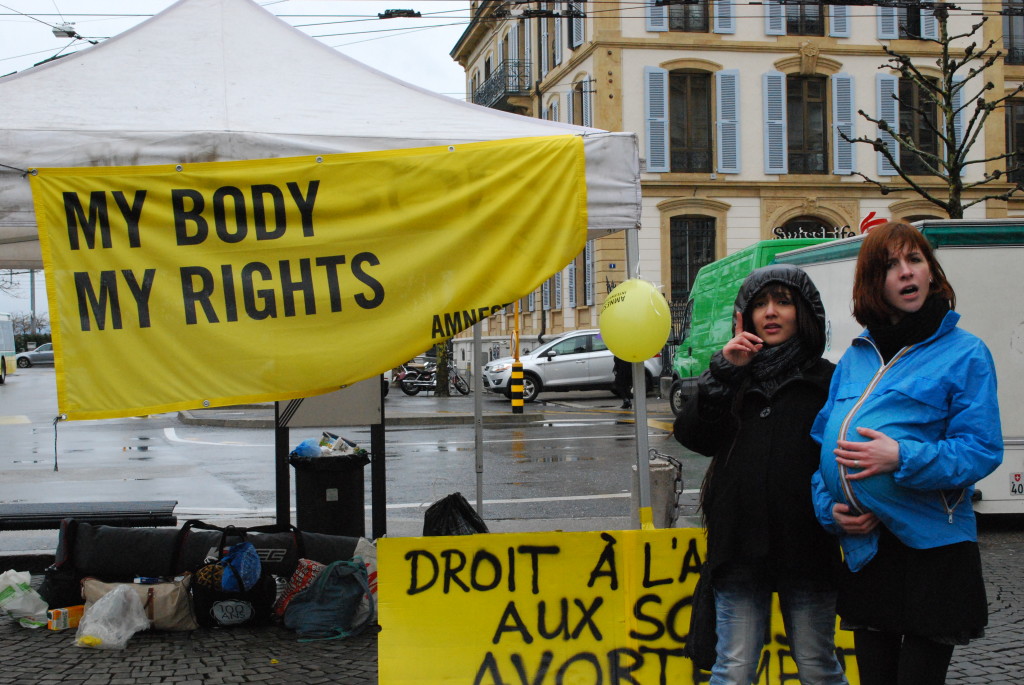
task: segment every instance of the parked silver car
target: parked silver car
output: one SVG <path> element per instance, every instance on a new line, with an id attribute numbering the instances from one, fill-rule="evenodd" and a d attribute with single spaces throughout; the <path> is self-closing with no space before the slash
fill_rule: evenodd
<path id="1" fill-rule="evenodd" d="M 613 368 L 614 364 L 612 352 L 607 348 L 598 329 L 588 329 L 567 333 L 520 357 L 523 367 L 523 393 L 525 402 L 533 402 L 541 392 L 558 391 L 612 389 L 614 380 Z M 492 361 L 484 366 L 482 378 L 485 389 L 508 396 L 513 358 L 507 357 Z M 662 363 L 660 355 L 644 361 L 648 391 L 653 387 L 662 370 Z"/>
<path id="2" fill-rule="evenodd" d="M 54 365 L 54 355 L 52 343 L 45 343 L 32 350 L 16 354 L 15 357 L 16 363 L 19 368 L 27 368 L 36 365 Z"/>

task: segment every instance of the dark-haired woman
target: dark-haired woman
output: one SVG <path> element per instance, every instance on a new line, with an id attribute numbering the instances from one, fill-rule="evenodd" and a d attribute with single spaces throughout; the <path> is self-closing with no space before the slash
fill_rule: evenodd
<path id="1" fill-rule="evenodd" d="M 834 365 L 820 357 L 824 348 L 824 312 L 817 289 L 803 271 L 791 265 L 774 265 L 753 271 L 742 284 L 735 305 L 735 336 L 712 358 L 709 369 L 699 378 L 697 397 L 686 404 L 675 424 L 675 437 L 686 447 L 713 458 L 702 488 L 701 503 L 708 544 L 706 572 L 710 573 L 716 601 L 717 655 L 710 681 L 713 685 L 747 685 L 754 682 L 770 619 L 772 592 L 778 593 L 789 644 L 803 685 L 830 685 L 847 682 L 834 652 L 835 600 L 834 573 L 839 564 L 838 542 L 819 527 L 812 510 L 810 480 L 818 465 L 819 446 L 809 436 L 811 424 L 825 401 Z"/>
<path id="2" fill-rule="evenodd" d="M 820 470 L 814 477 L 815 511 L 823 527 L 839 536 L 849 570 L 841 575 L 838 608 L 844 627 L 853 629 L 861 685 L 943 684 L 954 646 L 981 635 L 988 617 L 971 497 L 974 483 L 993 471 L 1002 460 L 1002 443 L 993 360 L 983 341 L 956 326 L 955 295 L 926 238 L 907 223 L 890 222 L 873 229 L 862 244 L 855 271 L 853 316 L 868 329 L 854 340 L 837 367 L 826 404 L 815 423 L 812 435 L 821 442 Z"/>

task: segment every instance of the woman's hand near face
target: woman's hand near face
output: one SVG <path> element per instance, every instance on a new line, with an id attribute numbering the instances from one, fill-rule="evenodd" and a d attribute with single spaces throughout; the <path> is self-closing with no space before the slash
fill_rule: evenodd
<path id="1" fill-rule="evenodd" d="M 741 315 L 737 313 L 734 319 L 734 328 L 735 336 L 726 343 L 722 351 L 723 355 L 728 362 L 736 366 L 743 366 L 749 363 L 756 354 L 761 350 L 763 343 L 761 339 L 752 333 L 743 330 Z"/>
<path id="2" fill-rule="evenodd" d="M 843 530 L 846 534 L 866 534 L 875 528 L 879 522 L 876 516 L 872 513 L 867 513 L 857 516 L 850 514 L 850 508 L 847 504 L 839 503 L 834 503 L 832 510 L 832 514 L 835 521 Z"/>
<path id="3" fill-rule="evenodd" d="M 879 431 L 859 426 L 856 432 L 869 440 L 865 442 L 858 442 L 839 440 L 834 451 L 838 463 L 846 467 L 861 470 L 847 475 L 848 480 L 859 480 L 876 474 L 894 472 L 899 468 L 899 443 Z"/>

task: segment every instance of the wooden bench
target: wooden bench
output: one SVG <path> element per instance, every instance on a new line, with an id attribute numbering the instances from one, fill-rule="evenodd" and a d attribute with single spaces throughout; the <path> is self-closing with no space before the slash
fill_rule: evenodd
<path id="1" fill-rule="evenodd" d="M 168 500 L 162 501 L 94 502 L 0 504 L 0 530 L 38 530 L 59 528 L 63 519 L 72 518 L 99 525 L 130 527 L 177 526 L 177 518 L 172 514 L 177 501 Z"/>

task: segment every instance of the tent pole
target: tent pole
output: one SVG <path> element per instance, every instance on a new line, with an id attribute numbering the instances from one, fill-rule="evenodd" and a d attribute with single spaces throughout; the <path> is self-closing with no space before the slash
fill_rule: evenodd
<path id="1" fill-rule="evenodd" d="M 474 421 L 476 464 L 476 509 L 479 516 L 484 519 L 483 502 L 483 452 L 482 407 L 483 386 L 482 381 L 482 344 L 480 328 L 482 324 L 478 323 L 473 326 L 473 351 L 472 358 L 473 372 L 472 376 L 474 397 Z"/>
<path id="2" fill-rule="evenodd" d="M 634 362 L 632 366 L 633 380 L 634 411 L 636 443 L 636 465 L 638 478 L 639 518 L 641 530 L 653 528 L 653 516 L 651 508 L 651 501 L 648 452 L 649 448 L 647 422 L 646 381 L 643 362 Z M 626 240 L 626 278 L 639 277 L 639 255 L 638 228 L 625 230 Z"/>

